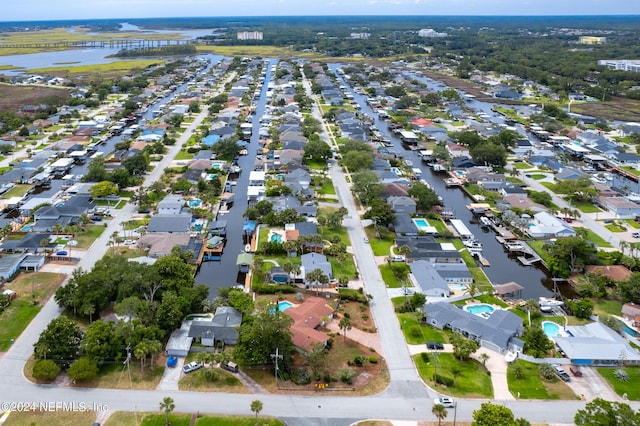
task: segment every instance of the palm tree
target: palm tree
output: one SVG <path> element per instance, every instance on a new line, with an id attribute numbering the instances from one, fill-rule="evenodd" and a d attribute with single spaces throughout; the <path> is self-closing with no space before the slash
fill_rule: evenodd
<path id="1" fill-rule="evenodd" d="M 346 316 L 343 316 L 339 322 L 339 327 L 343 332 L 344 343 L 345 341 L 346 343 L 346 337 L 347 331 L 352 329 L 352 323 L 350 318 Z"/>
<path id="2" fill-rule="evenodd" d="M 435 404 L 432 408 L 432 413 L 438 420 L 438 425 L 440 426 L 441 424 L 441 420 L 447 417 L 448 413 L 444 405 L 442 404 Z"/>
<path id="3" fill-rule="evenodd" d="M 250 407 L 251 411 L 255 413 L 256 417 L 255 424 L 257 426 L 258 424 L 258 415 L 261 410 L 262 412 L 263 407 L 263 403 L 259 400 L 254 400 L 253 402 L 252 400 Z"/>
<path id="4" fill-rule="evenodd" d="M 170 397 L 164 397 L 159 406 L 161 411 L 162 409 L 165 413 L 165 422 L 166 426 L 169 426 L 169 414 L 175 409 L 175 405 L 174 400 Z"/>
<path id="5" fill-rule="evenodd" d="M 620 240 L 619 243 L 619 248 L 622 254 L 625 254 L 625 251 L 630 248 L 630 243 L 624 240 Z"/>
<path id="6" fill-rule="evenodd" d="M 465 285 L 466 289 L 465 293 L 468 293 L 470 296 L 472 301 L 475 300 L 475 295 L 479 294 L 480 293 L 478 284 L 476 282 L 472 282 Z"/>
<path id="7" fill-rule="evenodd" d="M 485 354 L 484 352 L 479 355 L 480 360 L 482 363 L 483 367 L 487 368 L 486 367 L 486 363 L 490 358 L 490 357 L 486 352 Z"/>

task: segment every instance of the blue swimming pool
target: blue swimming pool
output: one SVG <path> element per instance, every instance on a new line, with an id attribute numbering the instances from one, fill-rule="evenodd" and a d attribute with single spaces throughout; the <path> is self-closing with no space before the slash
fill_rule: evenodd
<path id="1" fill-rule="evenodd" d="M 415 221 L 414 222 L 417 226 L 422 227 L 428 227 L 429 225 L 429 224 L 426 219 L 418 218 L 413 220 Z"/>
<path id="2" fill-rule="evenodd" d="M 278 303 L 278 311 L 282 312 L 289 308 L 293 306 L 293 305 L 291 302 L 287 301 L 281 301 L 279 302 Z M 273 306 L 269 308 L 269 312 L 274 313 L 275 313 L 275 307 Z"/>
<path id="3" fill-rule="evenodd" d="M 463 307 L 464 310 L 475 315 L 480 316 L 487 316 L 494 312 L 495 308 L 493 306 L 486 304 L 475 304 L 473 305 L 467 305 Z"/>
<path id="4" fill-rule="evenodd" d="M 638 336 L 638 332 L 630 327 L 625 323 L 622 321 L 618 320 L 618 321 L 621 325 L 622 330 L 627 334 L 631 336 L 636 337 Z"/>
<path id="5" fill-rule="evenodd" d="M 200 199 L 191 199 L 193 200 L 189 200 L 189 207 L 193 208 L 197 208 L 201 206 L 202 202 Z"/>
<path id="6" fill-rule="evenodd" d="M 281 234 L 279 234 L 275 233 L 271 235 L 270 240 L 271 242 L 275 242 L 282 243 L 283 238 Z"/>
<path id="7" fill-rule="evenodd" d="M 547 321 L 543 321 L 541 325 L 546 336 L 551 338 L 557 336 L 561 334 L 561 329 L 559 325 L 553 322 Z"/>

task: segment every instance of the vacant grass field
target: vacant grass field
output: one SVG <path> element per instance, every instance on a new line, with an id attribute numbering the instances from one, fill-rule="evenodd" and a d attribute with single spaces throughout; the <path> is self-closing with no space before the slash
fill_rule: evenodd
<path id="1" fill-rule="evenodd" d="M 240 393 L 250 393 L 235 375 L 219 368 L 215 368 L 210 371 L 212 371 L 212 379 L 208 380 L 205 374 L 205 369 L 201 369 L 186 375 L 179 381 L 179 390 L 215 392 Z"/>
<path id="2" fill-rule="evenodd" d="M 29 73 L 47 74 L 71 78 L 75 78 L 81 75 L 100 75 L 105 77 L 110 76 L 118 76 L 135 74 L 140 73 L 146 68 L 150 66 L 163 63 L 165 61 L 159 59 L 153 60 L 143 59 L 145 60 L 121 61 L 117 61 L 104 64 L 98 64 L 75 66 L 57 66 L 42 68 L 36 68 L 28 70 Z"/>
<path id="3" fill-rule="evenodd" d="M 8 191 L 3 194 L 0 198 L 4 199 L 8 199 L 14 197 L 21 197 L 25 195 L 29 190 L 33 188 L 33 185 L 17 184 L 19 185 L 16 185 Z"/>
<path id="4" fill-rule="evenodd" d="M 92 411 L 81 412 L 59 411 L 52 412 L 40 411 L 25 411 L 21 412 L 15 411 L 10 414 L 3 426 L 23 426 L 46 425 L 92 425 L 96 418 L 96 413 Z M 136 423 L 128 423 L 128 425 Z"/>
<path id="5" fill-rule="evenodd" d="M 15 280 L 7 284 L 4 288 L 16 291 L 17 297 L 0 315 L 0 352 L 7 350 L 11 344 L 12 339 L 16 340 L 46 302 L 65 279 L 65 274 L 60 274 L 43 272 L 21 273 Z M 37 302 L 34 306 L 32 302 L 33 299 Z"/>
<path id="6" fill-rule="evenodd" d="M 160 413 L 145 413 L 115 412 L 109 418 L 104 426 L 129 426 L 134 425 L 165 426 L 165 415 Z M 202 415 L 195 420 L 195 426 L 254 426 L 255 422 L 255 416 L 224 416 Z M 174 426 L 185 425 L 189 425 L 192 415 L 181 413 L 176 413 L 169 416 L 170 423 Z M 285 425 L 280 420 L 259 415 L 259 425 L 278 426 Z M 250 406 L 246 409 L 250 413 Z"/>
<path id="7" fill-rule="evenodd" d="M 446 333 L 426 324 L 420 322 L 415 313 L 399 313 L 398 317 L 403 333 L 408 344 L 423 344 L 430 341 L 445 343 L 447 342 Z M 400 304 L 402 304 L 404 298 L 400 296 Z M 397 302 L 394 298 L 394 304 Z"/>
<path id="8" fill-rule="evenodd" d="M 610 315 L 621 315 L 622 303 L 616 300 L 602 299 L 598 299 L 600 300 L 595 301 L 594 314 L 599 315 L 607 314 Z"/>
<path id="9" fill-rule="evenodd" d="M 587 232 L 586 239 L 595 243 L 600 247 L 609 248 L 613 247 L 611 244 L 606 241 L 596 233 L 589 229 L 587 229 Z"/>
<path id="10" fill-rule="evenodd" d="M 156 355 L 153 368 L 149 368 L 150 361 L 148 358 L 144 373 L 141 369 L 140 364 L 136 359 L 132 361 L 130 366 L 131 382 L 127 373 L 121 361 L 114 364 L 109 364 L 101 367 L 99 376 L 94 380 L 80 384 L 77 387 L 102 388 L 128 390 L 132 389 L 139 390 L 149 390 L 156 389 L 164 371 L 166 359 L 164 356 Z"/>
<path id="11" fill-rule="evenodd" d="M 485 368 L 481 364 L 474 360 L 460 361 L 454 357 L 452 353 L 441 353 L 437 354 L 430 353 L 426 362 L 421 354 L 413 357 L 420 375 L 425 382 L 438 391 L 448 395 L 452 395 L 457 397 L 478 398 L 493 398 L 493 388 L 490 376 Z M 448 387 L 443 385 L 434 383 L 433 378 L 435 369 L 438 375 L 454 379 L 452 368 L 455 365 L 459 369 L 453 385 Z"/>
<path id="12" fill-rule="evenodd" d="M 25 105 L 43 103 L 41 102 L 50 97 L 58 97 L 62 99 L 66 99 L 70 91 L 66 88 L 19 86 L 0 83 L 0 111 L 16 110 Z M 0 49 L 3 54 L 5 49 Z"/>
<path id="13" fill-rule="evenodd" d="M 538 371 L 538 366 L 539 365 L 521 360 L 518 360 L 508 367 L 507 374 L 508 387 L 511 394 L 522 399 L 560 399 L 567 400 L 576 399 L 576 396 L 570 387 L 556 377 L 552 381 L 543 380 Z M 515 373 L 516 365 L 520 367 L 524 373 L 523 377 L 517 379 Z"/>
<path id="14" fill-rule="evenodd" d="M 89 249 L 95 240 L 103 233 L 105 228 L 101 223 L 100 225 L 91 225 L 87 226 L 85 231 L 82 231 L 74 237 L 78 243 L 76 248 L 81 249 Z"/>
<path id="15" fill-rule="evenodd" d="M 616 378 L 614 374 L 617 369 L 614 367 L 602 367 L 597 369 L 598 373 L 604 378 L 619 396 L 621 396 L 626 393 L 629 400 L 635 401 L 640 400 L 640 367 L 626 367 L 624 369 L 630 379 L 626 382 Z"/>
<path id="16" fill-rule="evenodd" d="M 385 264 L 379 266 L 382 278 L 385 284 L 389 288 L 398 288 L 402 287 L 402 282 L 394 275 L 390 265 Z"/>

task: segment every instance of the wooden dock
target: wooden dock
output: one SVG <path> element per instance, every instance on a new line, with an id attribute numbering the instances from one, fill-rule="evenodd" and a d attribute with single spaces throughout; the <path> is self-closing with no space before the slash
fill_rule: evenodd
<path id="1" fill-rule="evenodd" d="M 471 252 L 472 256 L 476 258 L 479 263 L 484 267 L 489 267 L 491 266 L 489 261 L 485 258 L 483 256 L 481 252 Z"/>

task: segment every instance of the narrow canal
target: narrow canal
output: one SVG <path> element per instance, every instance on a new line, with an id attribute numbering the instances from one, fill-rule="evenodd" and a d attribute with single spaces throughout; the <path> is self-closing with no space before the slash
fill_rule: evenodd
<path id="1" fill-rule="evenodd" d="M 330 68 L 340 80 L 341 84 L 349 88 L 355 99 L 362 107 L 361 112 L 373 118 L 376 126 L 380 131 L 391 138 L 394 146 L 390 150 L 413 162 L 413 167 L 418 167 L 423 171 L 423 176 L 443 199 L 445 207 L 454 211 L 459 220 L 460 218 L 483 246 L 483 256 L 489 261 L 491 266 L 483 269 L 490 280 L 495 284 L 502 284 L 507 282 L 514 281 L 524 286 L 522 297 L 526 299 L 552 295 L 552 282 L 545 271 L 537 267 L 521 265 L 515 258 L 509 257 L 503 247 L 495 238 L 495 232 L 483 230 L 466 206 L 474 201 L 458 188 L 447 188 L 443 181 L 443 175 L 434 174 L 432 169 L 423 163 L 419 155 L 415 152 L 404 149 L 400 140 L 388 130 L 387 122 L 379 119 L 377 114 L 367 105 L 365 96 L 355 93 L 352 89 L 336 71 L 341 65 L 333 63 Z M 414 77 L 428 84 L 429 90 L 443 90 L 442 86 L 436 87 L 432 81 L 418 75 Z M 474 101 L 474 107 L 491 112 L 491 105 Z"/>
<path id="2" fill-rule="evenodd" d="M 246 148 L 249 154 L 239 157 L 238 164 L 242 170 L 236 184 L 233 188 L 234 198 L 234 205 L 225 215 L 219 215 L 218 219 L 227 221 L 227 238 L 222 256 L 220 261 L 213 261 L 203 262 L 196 277 L 196 283 L 206 285 L 209 289 L 209 299 L 218 296 L 218 288 L 227 288 L 239 284 L 245 284 L 239 281 L 238 270 L 236 263 L 237 255 L 244 250 L 244 244 L 242 238 L 242 230 L 245 220 L 243 215 L 248 206 L 247 193 L 250 171 L 253 170 L 255 158 L 258 150 L 259 130 L 259 118 L 263 115 L 267 101 L 266 93 L 271 76 L 270 70 L 272 65 L 278 62 L 274 59 L 262 65 L 267 68 L 262 90 L 256 104 L 253 123 L 253 130 L 249 145 Z"/>

